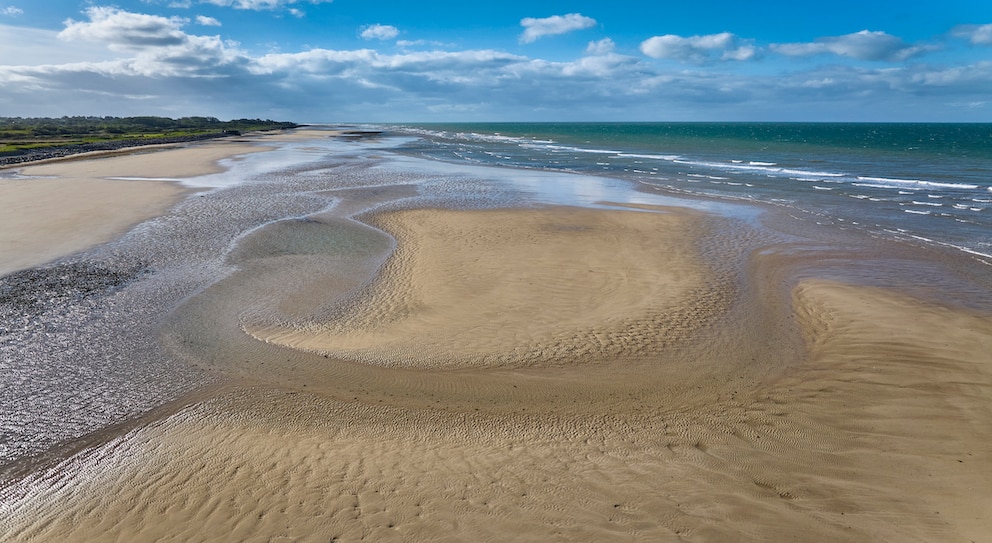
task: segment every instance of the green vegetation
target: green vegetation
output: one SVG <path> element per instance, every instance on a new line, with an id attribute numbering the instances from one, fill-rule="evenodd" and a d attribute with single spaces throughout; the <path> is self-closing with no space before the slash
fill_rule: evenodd
<path id="1" fill-rule="evenodd" d="M 0 117 L 0 155 L 21 154 L 48 148 L 60 148 L 70 146 L 120 141 L 153 143 L 157 140 L 177 138 L 199 139 L 227 135 L 238 135 L 247 131 L 277 130 L 297 127 L 296 123 L 254 119 L 242 119 L 222 121 L 212 117 L 185 117 L 177 119 L 147 116 L 135 117 L 64 117 L 58 118 L 36 118 Z"/>

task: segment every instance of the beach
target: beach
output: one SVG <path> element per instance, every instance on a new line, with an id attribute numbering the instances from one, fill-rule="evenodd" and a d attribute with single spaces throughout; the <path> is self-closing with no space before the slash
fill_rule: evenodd
<path id="1" fill-rule="evenodd" d="M 0 481 L 0 535 L 9 541 L 786 541 L 986 541 L 992 522 L 992 308 L 984 301 L 988 262 L 870 236 L 769 210 L 755 212 L 596 181 L 558 173 L 456 166 L 399 156 L 365 141 L 337 141 L 335 131 L 297 130 L 286 134 L 18 168 L 24 179 L 0 179 L 1 201 L 22 212 L 3 215 L 3 274 L 27 268 L 62 271 L 86 264 L 116 279 L 91 292 L 13 303 L 24 296 L 5 283 L 5 363 L 20 380 L 5 383 L 5 391 L 29 390 L 43 375 L 39 361 L 57 360 L 62 368 L 94 368 L 32 394 L 51 398 L 51 412 L 105 412 L 108 404 L 134 402 L 117 415 L 80 421 L 36 448 L 27 438 L 50 422 L 20 423 L 21 410 L 4 416 L 5 431 L 25 442 L 24 453 L 5 464 Z M 242 185 L 205 190 L 175 180 L 220 173 L 219 159 L 235 157 L 256 169 Z M 586 199 L 534 196 L 513 183 L 568 189 Z M 85 402 L 74 398 L 109 374 L 125 375 Z M 64 361 L 48 345 L 64 345 Z"/>
<path id="2" fill-rule="evenodd" d="M 143 220 L 163 213 L 189 191 L 174 182 L 139 178 L 175 179 L 199 176 L 220 172 L 218 160 L 254 152 L 265 151 L 264 147 L 225 142 L 200 144 L 195 146 L 158 146 L 126 153 L 114 152 L 90 154 L 89 161 L 77 156 L 42 164 L 8 168 L 26 176 L 40 179 L 0 179 L 0 190 L 4 208 L 0 224 L 0 274 L 30 267 L 112 239 Z M 125 181 L 113 178 L 130 178 Z"/>

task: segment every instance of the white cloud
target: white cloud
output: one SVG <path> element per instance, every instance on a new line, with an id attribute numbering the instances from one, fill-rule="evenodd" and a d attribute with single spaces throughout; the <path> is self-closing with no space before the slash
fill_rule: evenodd
<path id="1" fill-rule="evenodd" d="M 202 0 L 202 2 L 224 7 L 231 7 L 238 9 L 259 11 L 266 10 L 274 10 L 300 3 L 303 0 Z M 304 0 L 308 3 L 313 4 L 330 3 L 334 0 Z M 295 15 L 302 16 L 303 12 L 297 9 L 289 10 Z"/>
<path id="2" fill-rule="evenodd" d="M 230 67 L 248 64 L 248 57 L 239 50 L 236 43 L 223 41 L 217 36 L 200 36 L 187 34 L 180 28 L 189 21 L 181 18 L 170 18 L 129 12 L 110 7 L 91 7 L 84 12 L 91 18 L 86 22 L 66 20 L 66 27 L 57 37 L 62 40 L 99 43 L 114 51 L 134 55 L 130 57 L 88 64 L 85 70 L 104 75 L 120 75 L 158 78 L 169 77 L 223 77 Z M 69 71 L 80 70 L 80 66 L 70 66 Z"/>
<path id="3" fill-rule="evenodd" d="M 586 54 L 593 55 L 605 55 L 611 53 L 615 50 L 615 43 L 609 38 L 605 38 L 601 40 L 591 42 L 587 45 Z"/>
<path id="4" fill-rule="evenodd" d="M 525 29 L 520 38 L 520 43 L 531 43 L 544 36 L 562 34 L 595 26 L 596 20 L 577 13 L 571 13 L 563 16 L 558 15 L 540 19 L 534 18 L 523 18 L 520 23 Z"/>
<path id="5" fill-rule="evenodd" d="M 362 27 L 360 34 L 360 37 L 367 40 L 389 40 L 398 36 L 400 32 L 396 27 L 390 25 L 375 24 Z"/>
<path id="6" fill-rule="evenodd" d="M 976 45 L 992 45 L 992 24 L 986 24 L 984 25 L 962 25 L 955 27 L 952 31 L 952 35 L 965 39 Z"/>
<path id="7" fill-rule="evenodd" d="M 58 36 L 66 41 L 77 40 L 102 42 L 117 50 L 140 48 L 158 46 L 179 45 L 185 42 L 187 36 L 180 30 L 186 20 L 179 18 L 171 18 L 127 12 L 116 8 L 106 7 L 90 7 L 85 12 L 91 20 L 87 22 L 80 22 L 70 19 L 65 22 L 66 27 Z"/>
<path id="8" fill-rule="evenodd" d="M 760 50 L 752 45 L 741 45 L 734 49 L 726 50 L 721 56 L 721 60 L 725 60 L 744 61 L 751 60 L 760 56 Z"/>
<path id="9" fill-rule="evenodd" d="M 198 25 L 205 26 L 222 26 L 221 22 L 215 18 L 206 16 L 199 15 L 195 18 Z"/>
<path id="10" fill-rule="evenodd" d="M 19 8 L 12 6 L 8 6 L 6 7 L 0 8 L 0 15 L 9 16 L 18 16 L 23 14 L 23 10 Z"/>
<path id="11" fill-rule="evenodd" d="M 789 56 L 809 56 L 823 54 L 832 54 L 861 60 L 874 61 L 902 61 L 934 49 L 932 46 L 918 45 L 914 46 L 906 43 L 901 39 L 881 31 L 873 31 L 863 30 L 859 32 L 840 36 L 819 38 L 813 42 L 799 43 L 773 44 L 771 48 L 778 53 Z"/>
<path id="12" fill-rule="evenodd" d="M 732 33 L 724 32 L 718 34 L 684 37 L 676 35 L 669 35 L 657 36 L 650 38 L 641 43 L 640 50 L 649 57 L 660 59 L 671 59 L 685 62 L 702 63 L 716 59 L 741 61 L 750 60 L 759 56 L 760 51 L 752 45 L 745 43 Z"/>

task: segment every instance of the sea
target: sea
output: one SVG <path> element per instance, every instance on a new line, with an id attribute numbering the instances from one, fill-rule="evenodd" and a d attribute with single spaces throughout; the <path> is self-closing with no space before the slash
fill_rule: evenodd
<path id="1" fill-rule="evenodd" d="M 620 179 L 673 193 L 773 205 L 838 226 L 861 229 L 873 235 L 952 248 L 982 258 L 992 258 L 992 124 L 874 123 L 463 123 L 455 124 L 408 124 L 377 127 L 411 138 L 395 148 L 395 152 L 441 161 L 521 169 L 555 171 Z"/>

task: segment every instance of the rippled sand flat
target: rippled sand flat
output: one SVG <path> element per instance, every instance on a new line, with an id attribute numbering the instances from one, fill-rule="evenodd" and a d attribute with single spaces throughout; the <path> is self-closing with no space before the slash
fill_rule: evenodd
<path id="1" fill-rule="evenodd" d="M 413 199 L 426 188 L 398 175 L 359 164 L 319 174 L 295 173 L 268 185 L 191 202 L 188 216 L 237 240 L 200 253 L 220 253 L 217 278 L 200 281 L 161 317 L 146 324 L 168 356 L 213 376 L 210 385 L 141 419 L 90 437 L 89 447 L 0 487 L 0 539 L 15 541 L 901 541 L 983 541 L 992 529 L 992 314 L 943 302 L 927 282 L 914 287 L 931 296 L 913 296 L 913 281 L 868 286 L 848 267 L 908 269 L 884 250 L 772 235 L 758 226 L 686 209 L 638 204 L 636 209 L 490 205 L 490 209 L 448 209 L 413 203 L 379 211 L 381 205 Z M 259 221 L 252 204 L 283 202 Z M 188 229 L 169 239 L 195 239 Z"/>
<path id="2" fill-rule="evenodd" d="M 341 315 L 326 323 L 312 322 L 283 325 L 246 324 L 247 331 L 260 340 L 370 364 L 430 368 L 576 364 L 589 359 L 628 357 L 681 338 L 715 312 L 712 300 L 700 300 L 717 289 L 694 253 L 692 236 L 684 224 L 701 218 L 682 213 L 645 213 L 564 208 L 544 210 L 511 210 L 463 211 L 416 210 L 377 216 L 373 222 L 399 240 L 398 248 L 379 281 Z M 680 306 L 694 305 L 700 312 L 693 319 L 679 313 Z"/>
<path id="3" fill-rule="evenodd" d="M 632 368 L 606 348 L 593 357 L 599 364 L 561 369 L 559 358 L 537 368 L 445 367 L 444 361 L 477 354 L 490 345 L 482 339 L 436 354 L 443 363 L 417 370 L 363 365 L 367 390 L 361 399 L 343 397 L 347 386 L 312 379 L 307 387 L 239 386 L 85 453 L 7 492 L 3 511 L 17 540 L 212 540 L 610 540 L 979 540 L 988 533 L 992 460 L 989 453 L 992 328 L 990 317 L 926 303 L 882 289 L 805 279 L 792 292 L 792 312 L 809 352 L 784 372 L 767 379 L 728 380 L 720 368 L 692 358 L 695 348 L 656 351 Z M 403 254 L 386 269 L 390 280 L 425 284 L 367 297 L 354 309 L 388 315 L 398 306 L 430 312 L 433 326 L 461 335 L 467 313 L 452 307 L 448 322 L 430 293 L 479 283 L 447 284 L 426 274 L 474 272 L 478 253 L 437 232 L 441 225 L 459 231 L 469 217 L 479 217 L 468 232 L 512 230 L 538 238 L 567 213 L 573 240 L 594 254 L 591 232 L 617 231 L 615 221 L 678 222 L 667 215 L 561 210 L 482 213 L 413 211 L 379 219 L 405 241 L 432 256 L 449 248 L 446 258 L 425 264 Z M 685 294 L 705 279 L 680 231 L 666 238 L 669 284 L 658 296 L 667 312 L 699 301 Z M 598 300 L 608 317 L 614 306 L 604 300 L 624 299 L 645 286 L 636 278 L 610 280 L 612 296 L 537 290 L 505 280 L 500 300 L 545 300 L 570 314 L 567 299 Z M 436 397 L 392 397 L 388 391 L 412 375 L 442 383 Z M 500 247 L 518 278 L 547 279 L 542 262 L 530 277 L 523 257 L 532 246 Z M 673 377 L 664 364 L 674 364 L 695 388 L 643 384 L 658 376 Z M 398 319 L 387 320 L 415 354 L 424 348 Z M 638 267 L 619 258 L 594 261 L 604 273 Z M 546 345 L 554 334 L 540 328 L 525 335 L 527 345 Z M 585 315 L 566 329 L 610 330 Z M 662 326 L 654 332 L 676 344 L 691 339 Z M 318 351 L 333 343 L 331 331 L 318 327 Z M 369 324 L 345 317 L 339 327 L 361 329 Z M 625 248 L 605 243 L 599 250 L 610 254 Z M 344 360 L 325 359 L 329 365 L 362 365 Z M 669 254 L 667 242 L 685 244 Z M 427 386 L 411 378 L 411 388 Z"/>

